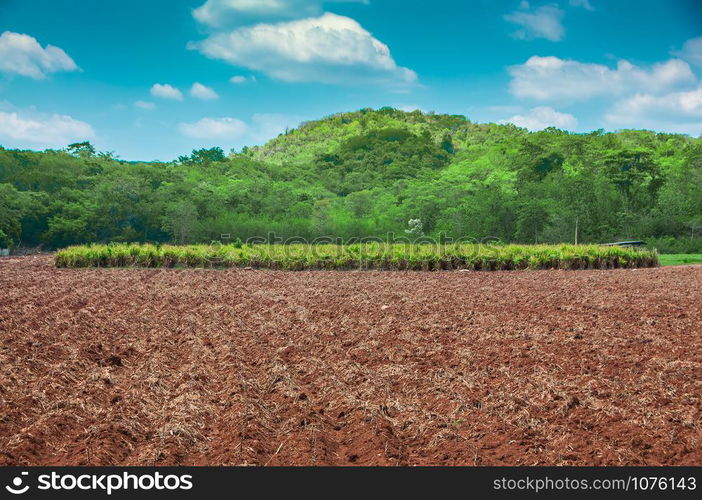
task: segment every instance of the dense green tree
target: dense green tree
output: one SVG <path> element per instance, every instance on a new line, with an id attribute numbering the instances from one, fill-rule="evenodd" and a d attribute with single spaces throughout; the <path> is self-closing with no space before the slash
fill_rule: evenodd
<path id="1" fill-rule="evenodd" d="M 86 141 L 85 142 L 75 143 L 69 144 L 66 149 L 68 153 L 82 158 L 86 158 L 92 157 L 96 155 L 96 149 L 90 142 Z"/>
<path id="2" fill-rule="evenodd" d="M 204 148 L 198 150 L 194 150 L 190 156 L 179 156 L 178 161 L 182 163 L 200 165 L 208 164 L 214 162 L 220 162 L 226 159 L 223 149 L 219 147 L 214 147 L 208 149 Z"/>
<path id="3" fill-rule="evenodd" d="M 0 185 L 0 248 L 6 248 L 14 246 L 20 241 L 22 228 L 21 223 L 23 217 L 28 213 L 30 209 L 29 205 L 30 201 L 29 196 L 25 193 L 20 192 L 10 184 L 4 183 Z"/>
<path id="4" fill-rule="evenodd" d="M 404 235 L 410 220 L 421 221 L 422 233 L 431 236 L 489 238 L 530 243 L 573 241 L 577 221 L 581 243 L 632 237 L 647 239 L 667 248 L 702 251 L 702 140 L 682 135 L 627 130 L 614 133 L 573 134 L 552 128 L 532 133 L 513 125 L 475 124 L 464 117 L 385 108 L 337 114 L 288 131 L 263 146 L 244 148 L 226 156 L 221 148 L 200 149 L 169 163 L 125 162 L 108 153 L 98 153 L 90 143 L 73 143 L 64 150 L 38 152 L 0 149 L 0 245 L 44 245 L 51 248 L 86 242 L 139 241 L 209 242 L 213 240 L 276 236 L 313 238 L 321 236 L 354 237 Z"/>

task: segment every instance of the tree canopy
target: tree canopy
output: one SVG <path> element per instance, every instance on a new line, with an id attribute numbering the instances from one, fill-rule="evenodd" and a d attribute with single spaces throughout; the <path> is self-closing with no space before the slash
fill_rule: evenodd
<path id="1" fill-rule="evenodd" d="M 125 162 L 108 153 L 98 153 L 90 143 L 73 144 L 61 151 L 36 152 L 0 149 L 0 246 L 37 245 L 53 248 L 85 242 L 136 241 L 193 243 L 219 240 L 223 234 L 233 238 L 267 237 L 272 232 L 281 238 L 330 236 L 343 238 L 408 234 L 409 221 L 418 221 L 423 235 L 499 239 L 512 242 L 572 242 L 577 219 L 581 242 L 595 242 L 638 237 L 698 251 L 702 248 L 702 139 L 681 135 L 629 130 L 575 134 L 552 128 L 532 133 L 512 125 L 474 124 L 464 117 L 381 108 L 339 114 L 304 124 L 262 145 L 226 155 L 221 148 L 202 149 L 167 163 Z"/>

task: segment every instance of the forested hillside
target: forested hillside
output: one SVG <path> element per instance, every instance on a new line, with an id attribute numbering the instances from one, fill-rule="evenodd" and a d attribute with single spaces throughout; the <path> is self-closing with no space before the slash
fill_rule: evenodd
<path id="1" fill-rule="evenodd" d="M 265 144 L 226 156 L 221 149 L 201 150 L 169 163 L 128 163 L 94 151 L 90 143 L 76 144 L 61 151 L 34 152 L 0 149 L 0 247 L 23 245 L 55 248 L 77 243 L 119 241 L 208 242 L 226 233 L 242 240 L 275 232 L 280 237 L 385 237 L 389 232 L 405 236 L 413 219 L 412 234 L 475 238 L 496 237 L 509 242 L 573 242 L 576 220 L 583 243 L 629 238 L 649 239 L 665 249 L 682 252 L 702 250 L 702 139 L 643 131 L 578 134 L 549 129 L 534 134 L 511 125 L 475 124 L 460 116 L 411 113 L 385 108 L 340 114 L 305 124 Z"/>

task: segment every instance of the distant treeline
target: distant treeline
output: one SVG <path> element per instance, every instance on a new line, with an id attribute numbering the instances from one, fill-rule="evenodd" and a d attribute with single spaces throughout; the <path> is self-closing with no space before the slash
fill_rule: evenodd
<path id="1" fill-rule="evenodd" d="M 536 243 L 573 242 L 577 223 L 581 243 L 633 238 L 649 240 L 665 251 L 702 252 L 702 139 L 645 131 L 595 132 L 578 135 L 550 128 L 533 134 L 511 125 L 475 124 L 461 116 L 409 113 L 387 108 L 340 114 L 304 124 L 262 146 L 227 155 L 219 148 L 203 149 L 169 163 L 126 162 L 96 151 L 89 143 L 74 144 L 62 151 L 35 152 L 0 149 L 0 247 L 43 245 L 47 249 L 88 242 L 141 242 L 208 243 L 226 233 L 242 240 L 274 232 L 280 238 L 331 236 L 344 238 L 395 235 L 498 238 L 506 242 Z"/>

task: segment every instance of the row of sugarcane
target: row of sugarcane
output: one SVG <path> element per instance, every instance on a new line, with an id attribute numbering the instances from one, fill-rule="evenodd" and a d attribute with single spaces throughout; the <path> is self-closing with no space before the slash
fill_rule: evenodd
<path id="1" fill-rule="evenodd" d="M 218 245 L 96 244 L 70 247 L 57 251 L 54 264 L 58 267 L 136 267 L 159 268 L 217 268 L 244 267 L 286 270 L 412 270 L 423 271 L 464 269 L 485 271 L 539 269 L 602 269 L 648 267 L 658 266 L 658 255 L 655 250 L 587 245 L 560 245 L 400 244 L 366 243 L 350 245 L 306 245 L 302 244 L 286 245 Z"/>

